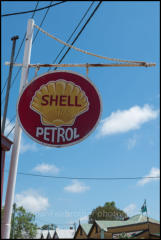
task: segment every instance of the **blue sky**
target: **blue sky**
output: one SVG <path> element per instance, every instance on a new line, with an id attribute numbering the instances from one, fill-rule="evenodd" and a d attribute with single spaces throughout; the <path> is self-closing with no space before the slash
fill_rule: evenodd
<path id="1" fill-rule="evenodd" d="M 72 146 L 57 149 L 41 145 L 33 141 L 23 132 L 22 137 L 18 167 L 18 172 L 55 176 L 82 177 L 130 177 L 159 176 L 160 172 L 159 155 L 159 112 L 160 104 L 159 67 L 159 1 L 139 1 L 133 2 L 115 1 L 103 2 L 74 45 L 78 48 L 104 56 L 121 59 L 151 62 L 157 63 L 155 67 L 126 67 L 90 68 L 88 76 L 97 88 L 101 96 L 103 109 L 100 122 L 94 132 L 83 141 Z M 89 213 L 98 206 L 108 201 L 115 201 L 117 207 L 126 211 L 129 216 L 140 213 L 140 209 L 145 199 L 147 200 L 148 215 L 159 220 L 159 180 L 117 180 L 105 181 L 56 179 L 28 176 L 18 174 L 16 182 L 15 201 L 36 214 L 36 222 L 40 225 L 54 223 L 61 227 L 66 227 L 73 222 L 86 221 Z M 43 29 L 64 41 L 68 39 L 91 3 L 87 1 L 69 2 L 50 8 L 42 27 Z M 2 18 L 2 41 L 1 45 L 2 53 L 2 89 L 8 76 L 9 67 L 4 65 L 5 61 L 10 61 L 11 50 L 12 46 L 11 37 L 19 35 L 16 45 L 16 55 L 26 30 L 27 22 L 33 13 Z M 31 63 L 52 63 L 63 46 L 59 43 L 40 32 L 39 33 L 32 47 L 31 58 Z M 32 10 L 36 5 L 37 1 L 11 1 L 2 1 L 2 14 Z M 112 63 L 105 60 L 83 54 L 71 49 L 62 63 Z M 11 89 L 7 117 L 7 123 L 12 120 L 16 112 L 16 107 L 19 91 L 20 77 L 19 73 Z M 3 199 L 4 204 L 7 184 L 7 179 L 11 153 L 7 153 L 6 160 Z M 47 10 L 35 12 L 34 20 L 36 25 L 40 24 Z M 72 39 L 72 41 L 98 3 L 95 1 L 90 11 Z M 86 76 L 86 68 L 66 68 L 64 69 L 77 72 Z M 24 47 L 24 43 L 16 62 L 22 63 Z M 40 1 L 38 7 L 39 8 L 49 5 L 50 1 Z M 30 68 L 28 81 L 31 81 L 35 74 L 34 70 Z M 6 129 L 6 133 L 16 124 L 14 119 Z M 5 89 L 2 95 L 2 117 L 4 105 Z M 47 72 L 47 68 L 41 68 L 37 73 L 41 74 Z M 18 67 L 14 67 L 12 80 L 18 71 Z M 13 140 L 13 133 L 8 137 Z"/>

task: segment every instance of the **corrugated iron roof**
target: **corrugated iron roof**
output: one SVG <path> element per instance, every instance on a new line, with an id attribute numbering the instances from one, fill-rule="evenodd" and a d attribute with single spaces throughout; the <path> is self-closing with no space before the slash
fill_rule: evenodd
<path id="1" fill-rule="evenodd" d="M 160 224 L 160 221 L 156 220 L 152 218 L 147 218 L 149 219 L 146 218 L 148 217 L 140 214 L 139 214 L 137 215 L 136 215 L 132 217 L 128 220 L 127 221 L 136 223 L 143 222 L 147 222 L 147 220 L 150 222 L 152 223 L 156 223 Z"/>
<path id="2" fill-rule="evenodd" d="M 97 223 L 99 227 L 105 231 L 107 231 L 107 228 L 112 227 L 118 226 L 124 221 L 113 221 L 99 220 L 94 221 Z"/>
<path id="3" fill-rule="evenodd" d="M 74 238 L 75 232 L 75 230 L 73 229 L 61 229 L 57 228 L 56 231 L 57 232 L 53 235 L 56 235 L 57 233 L 58 238 L 63 239 L 70 239 Z"/>
<path id="4" fill-rule="evenodd" d="M 132 217 L 127 220 L 123 221 L 96 221 L 96 222 L 99 226 L 99 227 L 105 231 L 107 231 L 108 228 L 112 227 L 116 227 L 129 225 L 141 223 L 147 222 L 147 218 L 147 217 L 140 214 L 136 215 Z M 160 222 L 154 219 L 150 218 L 149 217 L 148 221 L 152 223 L 155 223 L 160 224 Z"/>
<path id="5" fill-rule="evenodd" d="M 55 231 L 56 230 L 49 230 L 50 237 L 53 238 Z"/>
<path id="6" fill-rule="evenodd" d="M 45 239 L 46 239 L 49 231 L 47 230 L 42 230 L 41 235 L 41 239 L 43 235 L 44 240 Z"/>
<path id="7" fill-rule="evenodd" d="M 84 231 L 85 231 L 85 232 L 87 236 L 92 226 L 92 224 L 88 224 L 84 223 L 86 224 L 80 224 Z"/>

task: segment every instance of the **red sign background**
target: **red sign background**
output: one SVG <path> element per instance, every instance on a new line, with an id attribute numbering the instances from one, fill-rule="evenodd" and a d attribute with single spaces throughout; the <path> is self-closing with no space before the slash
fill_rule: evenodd
<path id="1" fill-rule="evenodd" d="M 18 118 L 21 125 L 24 131 L 34 140 L 41 144 L 53 147 L 60 147 L 65 146 L 72 145 L 81 141 L 90 134 L 98 122 L 100 117 L 101 109 L 101 104 L 100 97 L 95 87 L 88 79 L 81 75 L 71 71 L 55 71 L 53 72 L 46 73 L 35 78 L 27 85 L 20 95 L 19 100 L 17 106 Z M 62 126 L 58 127 L 49 125 L 49 126 L 42 124 L 41 118 L 39 114 L 31 109 L 30 106 L 33 97 L 38 89 L 39 90 L 42 85 L 59 80 L 60 79 L 71 82 L 80 87 L 85 93 L 88 99 L 89 105 L 89 109 L 77 117 L 72 126 Z M 36 134 L 37 128 L 41 129 L 40 134 Z M 58 138 L 58 130 L 61 137 Z M 41 130 L 43 132 L 41 135 Z"/>

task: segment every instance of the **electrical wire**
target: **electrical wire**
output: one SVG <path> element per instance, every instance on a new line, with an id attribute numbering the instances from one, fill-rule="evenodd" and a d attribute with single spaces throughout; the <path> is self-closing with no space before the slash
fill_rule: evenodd
<path id="1" fill-rule="evenodd" d="M 71 45 L 73 45 L 76 41 L 87 25 L 94 15 L 100 6 L 102 2 L 103 1 L 100 1 L 90 16 L 80 31 L 75 38 Z M 61 59 L 58 64 L 60 64 L 67 54 L 71 49 L 69 46 L 67 50 Z M 58 68 L 56 67 L 53 69 L 55 70 Z"/>
<path id="2" fill-rule="evenodd" d="M 23 38 L 21 42 L 21 44 L 19 48 L 16 56 L 14 61 L 15 63 L 17 59 L 23 44 L 26 36 L 26 33 L 25 33 Z M 19 71 L 18 69 L 16 76 L 11 83 L 10 89 L 13 85 L 13 83 L 16 78 L 18 75 L 21 69 L 19 67 Z M 14 118 L 15 119 L 16 117 L 16 113 L 14 116 L 10 121 L 5 128 L 6 128 L 10 125 Z M 1 93 L 1 95 L 3 94 L 3 90 L 5 89 L 7 82 L 8 79 L 6 79 L 3 89 Z M 10 131 L 7 136 L 8 137 L 14 129 L 16 127 L 14 126 Z M 39 2 L 38 0 L 35 7 L 35 10 L 37 9 Z M 35 13 L 36 12 L 34 11 L 31 17 L 32 18 L 34 17 Z M 2 105 L 5 99 L 6 98 L 4 98 L 1 104 Z"/>
<path id="3" fill-rule="evenodd" d="M 51 7 L 49 6 L 42 21 L 41 21 L 40 25 L 41 27 L 47 15 L 50 8 Z M 16 75 L 11 84 L 11 88 L 12 87 L 15 81 L 15 80 L 17 77 L 21 69 L 20 67 L 19 70 L 18 70 Z M 34 43 L 39 32 L 39 31 L 38 29 L 33 40 L 33 43 L 31 44 L 35 44 Z M 22 40 L 25 40 L 26 34 L 25 32 L 24 39 Z M 51 5 L 51 3 L 54 1 L 51 1 L 50 6 Z M 22 43 L 21 46 L 22 48 Z M 31 18 L 33 18 L 32 16 Z M 35 12 L 34 13 L 35 15 Z M 16 62 L 16 59 L 15 60 Z"/>
<path id="4" fill-rule="evenodd" d="M 17 59 L 23 44 L 26 36 L 26 34 L 25 32 L 23 39 L 22 38 L 21 44 L 19 48 L 16 56 L 14 61 L 15 63 Z M 7 83 L 7 80 L 9 79 L 6 79 L 4 86 L 1 92 L 1 96 L 2 95 Z M 38 0 L 35 7 L 35 10 L 36 10 L 38 6 L 39 2 Z M 35 11 L 34 12 L 31 17 L 32 19 L 34 17 L 35 13 Z M 16 74 L 16 76 L 12 82 L 14 82 L 14 81 L 18 75 L 19 74 Z M 18 73 L 20 72 L 20 69 L 19 69 L 17 73 Z M 11 82 L 11 88 L 13 84 Z M 2 105 L 4 101 L 3 99 L 2 103 Z"/>
<path id="5" fill-rule="evenodd" d="M 11 118 L 10 122 L 9 122 L 6 127 L 10 124 L 9 123 L 10 123 L 15 119 L 16 115 L 16 114 L 12 117 L 14 118 Z"/>
<path id="6" fill-rule="evenodd" d="M 26 34 L 25 32 L 23 39 L 21 43 L 21 47 L 20 45 L 18 52 L 16 56 L 15 61 L 16 63 L 17 58 L 22 47 L 24 41 L 25 41 Z M 38 0 L 37 3 L 35 7 L 35 10 L 37 9 L 39 2 Z M 31 17 L 32 18 L 34 18 L 35 12 L 35 11 L 34 11 Z"/>
<path id="7" fill-rule="evenodd" d="M 8 134 L 7 137 L 11 134 L 15 127 L 15 124 Z"/>
<path id="8" fill-rule="evenodd" d="M 76 27 L 66 42 L 67 43 L 68 43 L 78 28 L 88 13 L 94 3 L 95 2 L 92 2 L 85 13 Z M 55 59 L 52 63 L 55 64 L 56 61 L 66 46 L 63 46 L 61 50 Z M 49 67 L 48 71 L 52 68 L 50 67 Z"/>
<path id="9" fill-rule="evenodd" d="M 26 35 L 26 34 L 25 32 L 23 39 L 21 43 L 21 45 L 19 49 L 16 57 L 14 62 L 16 62 L 16 60 L 18 56 L 24 42 Z M 50 5 L 49 5 L 44 17 L 41 23 L 40 24 L 41 27 L 46 17 L 51 6 L 53 6 L 51 3 L 54 1 L 51 1 Z M 22 68 L 19 68 L 16 74 L 16 75 L 11 83 L 11 87 L 12 87 L 21 69 Z M 34 43 L 37 36 L 39 32 L 39 30 L 38 30 L 34 38 L 33 43 Z M 2 94 L 7 82 L 7 79 L 4 87 L 1 93 Z M 39 0 L 35 8 L 35 9 L 36 10 L 39 3 Z M 34 17 L 35 13 L 35 11 L 34 12 L 31 17 L 32 18 Z M 2 101 L 2 105 L 3 103 L 5 99 L 3 99 Z"/>
<path id="10" fill-rule="evenodd" d="M 157 179 L 161 178 L 159 176 L 157 177 L 145 177 L 147 176 L 143 177 L 112 177 L 108 178 L 104 177 L 105 178 L 88 177 L 70 177 L 64 176 L 60 177 L 56 176 L 47 175 L 33 174 L 21 172 L 17 172 L 17 174 L 22 175 L 30 176 L 39 177 L 47 178 L 60 179 L 75 180 L 132 180 L 147 179 Z M 9 172 L 9 170 L 4 170 L 7 172 Z"/>
<path id="11" fill-rule="evenodd" d="M 7 128 L 12 122 L 16 117 L 16 114 L 15 114 L 8 123 L 5 128 Z"/>
<path id="12" fill-rule="evenodd" d="M 84 30 L 86 26 L 94 15 L 98 8 L 102 2 L 101 0 L 94 10 L 84 25 L 77 35 L 73 42 L 71 43 L 74 44 L 74 43 L 78 38 L 82 32 Z M 80 25 L 80 23 L 81 23 L 88 12 L 93 4 L 94 3 L 92 3 L 89 8 L 88 8 L 86 12 L 81 20 L 78 25 Z M 69 52 L 70 48 L 68 48 L 68 49 L 59 62 L 60 64 L 61 62 L 65 57 L 68 52 Z M 10 133 L 14 130 L 14 126 L 8 134 L 7 137 L 11 134 Z M 77 26 L 73 33 L 71 34 L 75 34 L 74 33 L 78 27 L 79 26 Z M 57 69 L 56 67 L 55 69 Z"/>
<path id="13" fill-rule="evenodd" d="M 49 11 L 50 7 L 51 5 L 52 7 L 52 2 L 54 1 L 51 1 L 50 4 L 50 6 L 48 7 L 46 12 L 40 24 L 41 27 Z M 13 86 L 14 81 L 18 75 L 21 69 L 22 68 L 20 68 L 12 82 L 11 87 Z M 33 40 L 33 45 L 38 35 L 39 31 L 38 29 Z M 7 137 L 10 135 L 13 130 L 14 130 L 15 126 L 14 126 L 8 134 Z M 23 40 L 21 44 L 21 48 L 24 40 L 25 40 L 26 34 L 26 32 L 23 39 Z M 15 60 L 15 62 L 17 58 L 20 51 L 20 48 L 19 50 Z M 35 12 L 34 12 L 31 18 L 33 18 L 35 14 Z M 36 9 L 38 5 L 39 2 L 38 2 L 35 8 Z"/>
<path id="14" fill-rule="evenodd" d="M 69 1 L 63 1 L 56 3 L 45 7 L 34 10 L 25 11 L 21 12 L 12 13 L 1 15 L 1 17 L 14 16 L 12 15 L 24 14 L 32 12 L 34 12 L 46 9 L 47 8 L 55 6 L 63 3 L 68 2 Z"/>
<path id="15" fill-rule="evenodd" d="M 46 12 L 40 24 L 40 26 L 42 26 L 45 19 L 51 6 L 53 1 L 51 1 L 50 4 L 50 6 L 48 7 Z M 38 29 L 33 40 L 33 44 L 32 42 L 33 45 L 35 41 L 39 32 L 39 31 Z"/>

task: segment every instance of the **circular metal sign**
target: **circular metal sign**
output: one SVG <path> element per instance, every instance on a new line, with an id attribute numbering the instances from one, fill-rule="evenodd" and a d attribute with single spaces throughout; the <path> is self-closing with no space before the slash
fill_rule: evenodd
<path id="1" fill-rule="evenodd" d="M 25 87 L 20 95 L 17 106 L 18 118 L 21 126 L 24 130 L 32 139 L 41 144 L 53 147 L 62 147 L 75 144 L 81 141 L 90 134 L 98 122 L 101 111 L 101 101 L 98 92 L 93 84 L 88 79 L 81 75 L 71 71 L 56 71 L 52 72 L 46 73 L 35 78 Z"/>

